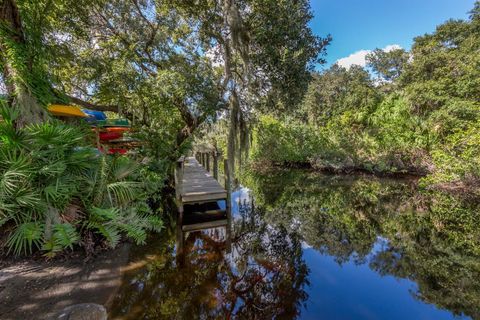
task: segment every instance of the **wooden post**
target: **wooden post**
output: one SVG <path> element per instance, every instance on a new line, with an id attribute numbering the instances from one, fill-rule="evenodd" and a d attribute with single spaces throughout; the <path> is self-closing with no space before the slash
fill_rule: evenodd
<path id="1" fill-rule="evenodd" d="M 207 172 L 210 172 L 210 153 L 206 153 L 206 168 Z"/>
<path id="2" fill-rule="evenodd" d="M 218 156 L 216 151 L 214 151 L 213 154 L 213 174 L 214 178 L 218 180 Z"/>
<path id="3" fill-rule="evenodd" d="M 183 170 L 184 166 L 183 165 L 184 161 L 184 157 L 181 157 L 181 158 L 177 160 L 175 168 L 175 186 L 176 198 L 177 200 L 181 199 L 181 192 L 183 180 Z"/>
<path id="4" fill-rule="evenodd" d="M 182 230 L 184 210 L 183 205 L 181 193 L 182 191 L 183 178 L 184 162 L 184 158 L 182 157 L 176 162 L 175 171 L 175 187 L 176 201 L 178 209 L 177 224 L 177 244 L 179 250 L 183 250 L 183 234 Z M 177 253 L 182 255 L 182 252 Z"/>
<path id="5" fill-rule="evenodd" d="M 230 175 L 228 163 L 228 159 L 224 159 L 224 164 L 225 184 L 225 188 L 227 192 L 226 205 L 227 224 L 226 228 L 227 238 L 227 252 L 230 252 L 231 248 L 231 230 L 232 226 L 231 225 L 232 221 L 231 212 L 231 190 Z"/>

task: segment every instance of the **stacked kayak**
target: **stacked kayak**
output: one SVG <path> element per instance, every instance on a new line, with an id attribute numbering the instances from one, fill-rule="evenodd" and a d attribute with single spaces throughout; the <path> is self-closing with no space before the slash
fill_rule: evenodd
<path id="1" fill-rule="evenodd" d="M 105 142 L 113 140 L 122 138 L 124 134 L 130 130 L 130 125 L 127 119 L 108 119 L 106 115 L 102 111 L 89 110 L 83 109 L 83 111 L 91 117 L 86 121 L 92 126 L 92 130 L 98 134 L 100 141 Z"/>
<path id="2" fill-rule="evenodd" d="M 93 125 L 94 125 L 100 121 L 105 121 L 107 118 L 106 114 L 104 112 L 100 111 L 84 109 L 82 109 L 83 112 L 89 116 L 90 117 L 86 119 L 87 122 Z"/>
<path id="3" fill-rule="evenodd" d="M 129 131 L 130 129 L 131 128 L 121 127 L 105 127 L 101 129 L 100 129 L 98 134 L 101 141 L 108 141 L 122 138 L 125 132 Z M 97 129 L 92 129 L 95 130 Z"/>
<path id="4" fill-rule="evenodd" d="M 130 122 L 126 119 L 108 119 L 103 112 L 99 112 L 101 113 L 94 114 L 96 120 L 91 124 L 94 126 L 93 131 L 97 132 L 100 142 L 106 146 L 106 152 L 109 154 L 126 154 L 129 149 L 124 147 L 117 142 L 125 140 L 126 139 L 125 134 L 131 132 Z"/>
<path id="5" fill-rule="evenodd" d="M 134 139 L 128 136 L 128 133 L 131 132 L 131 127 L 129 121 L 126 119 L 109 119 L 105 113 L 101 111 L 85 109 L 71 105 L 66 105 L 55 104 L 48 106 L 48 111 L 54 116 L 64 118 L 78 118 L 90 125 L 96 136 L 98 150 L 110 154 L 126 154 L 130 149 L 135 148 L 141 145 L 140 141 Z"/>
<path id="6" fill-rule="evenodd" d="M 90 115 L 86 113 L 80 108 L 76 106 L 66 105 L 54 104 L 47 106 L 47 110 L 53 115 L 59 117 L 75 117 L 86 118 L 90 118 Z"/>

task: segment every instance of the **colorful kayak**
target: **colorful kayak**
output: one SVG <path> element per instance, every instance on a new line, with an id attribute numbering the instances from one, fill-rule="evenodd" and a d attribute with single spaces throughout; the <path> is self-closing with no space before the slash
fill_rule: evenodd
<path id="1" fill-rule="evenodd" d="M 123 132 L 99 132 L 99 139 L 102 141 L 107 141 L 121 138 L 123 136 Z"/>
<path id="2" fill-rule="evenodd" d="M 128 131 L 131 129 L 128 127 L 106 127 L 101 129 L 102 131 L 113 132 L 119 132 L 123 133 Z"/>
<path id="3" fill-rule="evenodd" d="M 128 151 L 127 149 L 119 148 L 111 148 L 108 150 L 108 154 L 120 154 L 122 155 L 127 153 Z"/>
<path id="4" fill-rule="evenodd" d="M 53 115 L 55 116 L 70 117 L 79 117 L 86 118 L 90 117 L 89 115 L 82 111 L 82 109 L 76 106 L 69 105 L 65 105 L 53 104 L 47 107 L 48 111 Z"/>
<path id="5" fill-rule="evenodd" d="M 94 123 L 95 123 L 99 121 L 103 121 L 107 119 L 107 117 L 104 112 L 100 111 L 84 109 L 81 110 L 86 114 L 90 116 L 90 118 L 86 120 L 89 122 Z"/>
<path id="6" fill-rule="evenodd" d="M 126 119 L 106 119 L 104 120 L 98 120 L 97 123 L 98 126 L 107 127 L 130 127 L 130 124 L 128 120 Z"/>

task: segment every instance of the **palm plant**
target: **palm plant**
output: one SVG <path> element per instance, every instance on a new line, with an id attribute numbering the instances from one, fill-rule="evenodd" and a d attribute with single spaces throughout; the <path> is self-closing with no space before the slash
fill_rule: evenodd
<path id="1" fill-rule="evenodd" d="M 34 247 L 43 248 L 52 252 L 59 251 L 71 246 L 79 239 L 75 229 L 62 221 L 61 214 L 71 203 L 85 183 L 82 178 L 84 174 L 95 166 L 95 154 L 89 149 L 79 149 L 85 142 L 85 133 L 78 129 L 59 123 L 46 123 L 39 125 L 34 125 L 19 129 L 15 128 L 13 123 L 17 115 L 15 111 L 3 107 L 0 112 L 3 120 L 0 124 L 0 131 L 2 139 L 0 143 L 0 226 L 10 224 L 9 236 L 6 244 L 8 248 L 16 254 L 33 252 Z"/>
<path id="2" fill-rule="evenodd" d="M 146 199 L 147 195 L 143 183 L 131 179 L 138 171 L 139 167 L 137 163 L 125 157 L 120 157 L 112 158 L 102 157 L 96 170 L 91 171 L 90 174 L 86 180 L 89 184 L 89 191 L 84 199 L 88 214 L 87 218 L 83 225 L 89 230 L 92 230 L 102 235 L 107 241 L 108 245 L 114 247 L 119 243 L 121 233 L 132 239 L 138 244 L 142 244 L 146 241 L 147 231 L 160 231 L 162 227 L 162 220 L 152 214 L 150 209 L 146 204 Z"/>
<path id="3" fill-rule="evenodd" d="M 16 254 L 28 254 L 37 249 L 45 250 L 47 256 L 52 256 L 82 241 L 80 236 L 85 229 L 103 237 L 112 248 L 118 243 L 123 234 L 139 243 L 143 243 L 149 230 L 159 231 L 162 226 L 161 220 L 152 214 L 145 202 L 146 197 L 143 184 L 135 180 L 139 165 L 125 157 L 113 158 L 106 156 L 98 156 L 86 143 L 87 131 L 57 122 L 50 122 L 17 129 L 13 124 L 17 115 L 15 111 L 2 107 L 0 113 L 3 119 L 0 124 L 0 227 L 7 231 L 8 238 L 5 244 L 9 252 Z"/>

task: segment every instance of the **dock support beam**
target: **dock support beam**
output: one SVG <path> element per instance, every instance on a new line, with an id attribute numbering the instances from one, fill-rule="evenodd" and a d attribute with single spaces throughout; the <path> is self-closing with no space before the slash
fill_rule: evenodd
<path id="1" fill-rule="evenodd" d="M 226 204 L 227 226 L 226 228 L 227 252 L 230 252 L 231 248 L 231 230 L 232 226 L 231 205 L 231 187 L 230 172 L 228 164 L 228 159 L 224 159 L 224 164 L 225 184 L 225 188 L 227 192 Z"/>
<path id="2" fill-rule="evenodd" d="M 210 172 L 210 153 L 206 153 L 206 168 L 207 172 Z"/>

